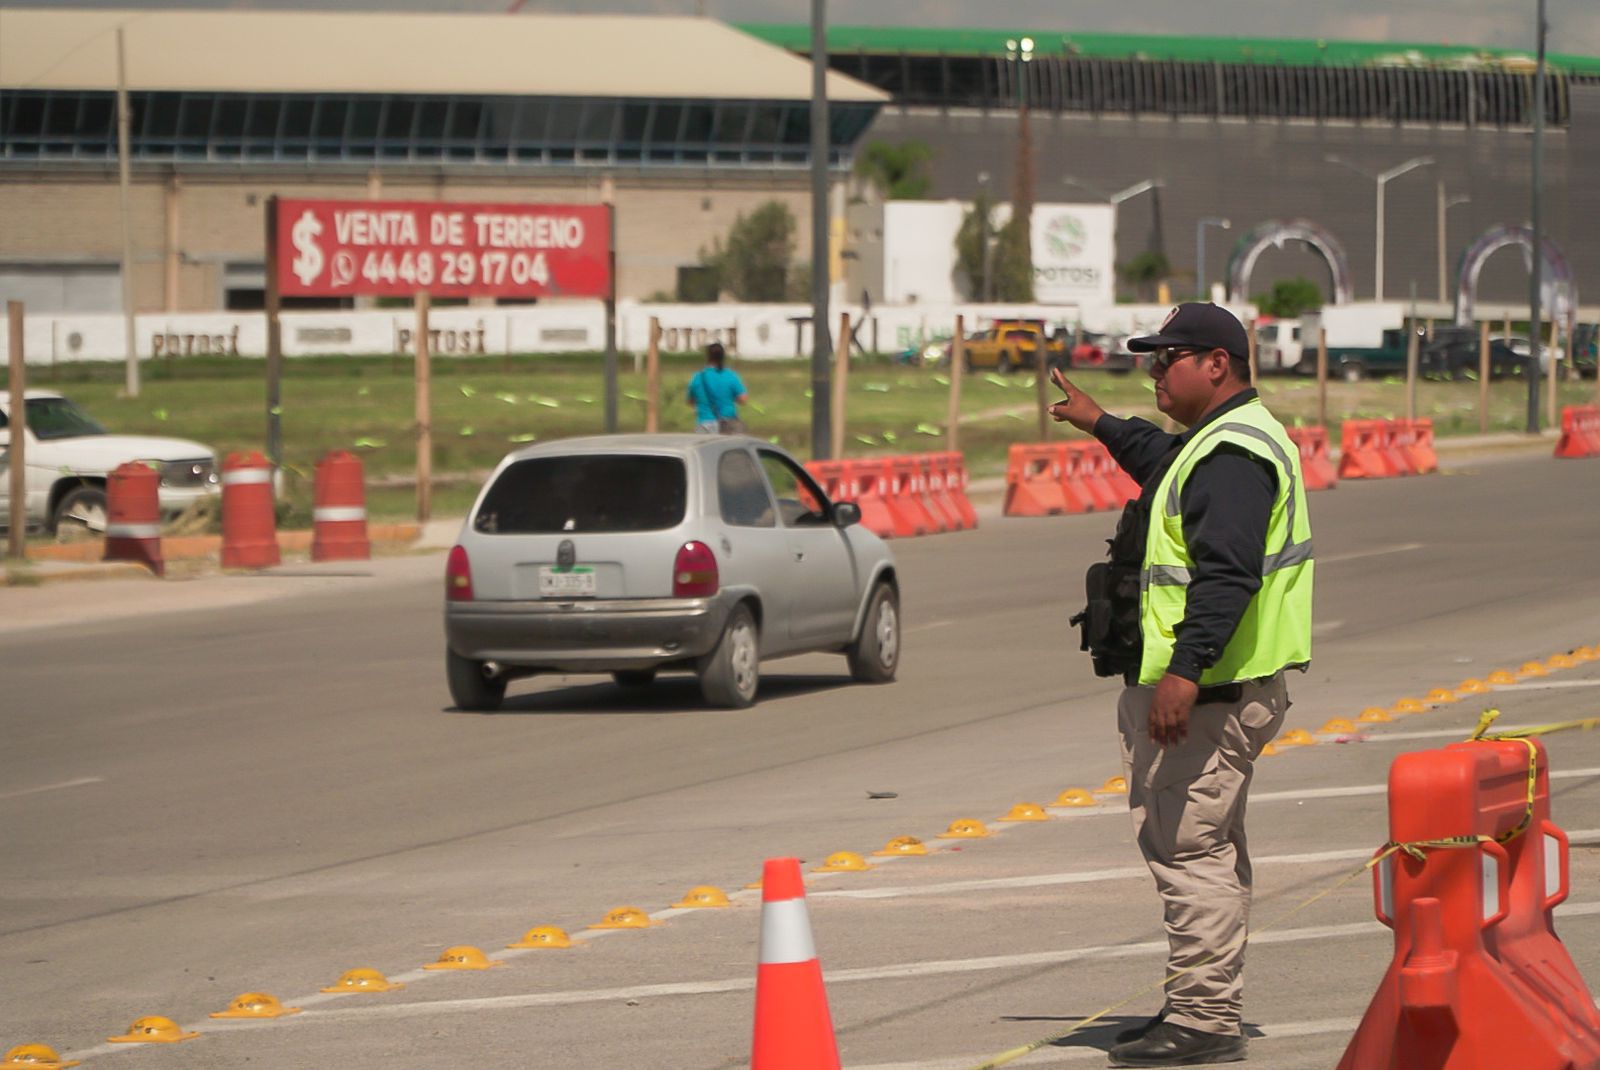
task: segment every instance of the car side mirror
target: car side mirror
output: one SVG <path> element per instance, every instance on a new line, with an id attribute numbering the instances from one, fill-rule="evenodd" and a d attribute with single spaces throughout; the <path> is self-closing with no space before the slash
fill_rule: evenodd
<path id="1" fill-rule="evenodd" d="M 850 501 L 836 502 L 833 507 L 833 520 L 835 525 L 841 529 L 860 523 L 862 516 L 859 504 Z"/>

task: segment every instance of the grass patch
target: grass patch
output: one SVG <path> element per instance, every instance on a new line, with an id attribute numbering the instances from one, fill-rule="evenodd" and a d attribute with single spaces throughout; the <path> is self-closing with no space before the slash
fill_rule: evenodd
<path id="1" fill-rule="evenodd" d="M 469 506 L 484 472 L 531 436 L 537 442 L 604 430 L 603 361 L 598 354 L 436 359 L 433 366 L 434 512 L 457 516 Z M 369 480 L 369 508 L 375 519 L 407 517 L 414 512 L 415 424 L 411 359 L 387 357 L 324 357 L 287 360 L 281 390 L 287 486 L 280 524 L 309 527 L 312 476 L 317 458 L 337 447 L 362 456 Z M 265 447 L 264 361 L 203 357 L 145 362 L 141 397 L 123 398 L 121 364 L 80 363 L 35 371 L 35 386 L 60 389 L 114 431 L 191 438 L 225 453 Z M 946 370 L 898 365 L 886 357 L 867 357 L 852 363 L 845 443 L 849 457 L 942 449 L 948 393 Z M 964 379 L 961 438 L 971 471 L 978 476 L 1002 473 L 1009 444 L 1038 440 L 1032 375 L 999 376 L 979 372 Z M 811 399 L 809 361 L 739 361 L 737 368 L 752 397 L 743 414 L 753 434 L 773 438 L 801 457 L 809 455 Z M 1433 418 L 1439 436 L 1478 433 L 1476 382 L 1422 382 L 1418 389 L 1419 413 Z M 1403 381 L 1373 380 L 1355 384 L 1329 383 L 1329 420 L 1402 416 L 1406 404 Z M 1160 420 L 1147 376 L 1086 371 L 1072 378 L 1110 411 Z M 696 354 L 663 355 L 661 424 L 664 431 L 692 431 L 694 412 L 683 398 L 689 379 L 704 361 Z M 1272 410 L 1290 424 L 1316 421 L 1317 385 L 1301 379 L 1266 379 L 1262 393 Z M 645 378 L 632 353 L 619 356 L 619 430 L 643 431 Z M 1518 379 L 1490 384 L 1490 431 L 1520 431 L 1525 419 L 1526 385 Z M 1592 383 L 1562 383 L 1560 404 L 1589 403 L 1595 395 Z M 1055 437 L 1075 433 L 1052 427 Z"/>

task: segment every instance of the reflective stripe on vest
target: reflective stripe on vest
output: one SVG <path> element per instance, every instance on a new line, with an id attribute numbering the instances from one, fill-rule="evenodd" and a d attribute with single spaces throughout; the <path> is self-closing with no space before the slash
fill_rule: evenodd
<path id="1" fill-rule="evenodd" d="M 1264 554 L 1262 584 L 1243 614 L 1237 629 L 1215 665 L 1205 671 L 1199 681 L 1203 686 L 1267 676 L 1287 666 L 1309 662 L 1313 550 L 1297 451 L 1280 425 L 1257 399 L 1229 412 L 1187 443 L 1165 475 L 1149 525 L 1144 566 L 1141 572 L 1140 625 L 1145 647 L 1138 680 L 1154 684 L 1165 671 L 1175 645 L 1175 628 L 1185 617 L 1188 585 L 1193 581 L 1192 562 L 1182 530 L 1181 493 L 1194 468 L 1220 445 L 1230 443 L 1273 466 L 1278 484 L 1264 549 L 1279 547 Z"/>

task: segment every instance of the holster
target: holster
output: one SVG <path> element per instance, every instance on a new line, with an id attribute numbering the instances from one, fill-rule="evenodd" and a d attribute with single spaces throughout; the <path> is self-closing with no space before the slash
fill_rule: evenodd
<path id="1" fill-rule="evenodd" d="M 1142 649 L 1139 627 L 1139 568 L 1114 562 L 1099 562 L 1090 566 L 1085 577 L 1087 603 L 1083 611 L 1070 618 L 1069 624 L 1080 629 L 1081 649 L 1090 653 L 1096 675 L 1101 677 L 1120 676 L 1139 665 Z"/>

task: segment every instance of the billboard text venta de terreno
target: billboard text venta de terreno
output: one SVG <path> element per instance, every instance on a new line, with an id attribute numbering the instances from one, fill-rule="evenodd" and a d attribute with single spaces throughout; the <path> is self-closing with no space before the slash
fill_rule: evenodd
<path id="1" fill-rule="evenodd" d="M 563 205 L 374 201 L 284 200 L 279 201 L 276 238 L 280 294 L 287 296 L 409 296 L 423 290 L 436 297 L 605 297 L 609 292 L 609 207 L 602 205 Z"/>

